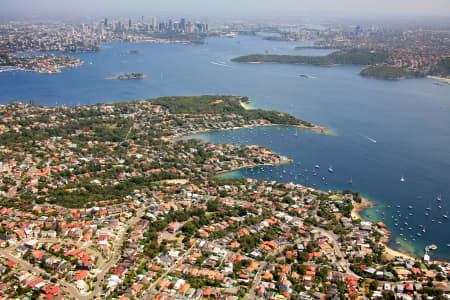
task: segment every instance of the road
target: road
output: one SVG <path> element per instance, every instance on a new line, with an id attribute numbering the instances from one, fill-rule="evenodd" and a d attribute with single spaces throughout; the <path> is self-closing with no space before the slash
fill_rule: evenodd
<path id="1" fill-rule="evenodd" d="M 334 249 L 336 256 L 341 258 L 341 259 L 338 263 L 343 269 L 346 273 L 346 275 L 352 276 L 359 279 L 362 278 L 350 269 L 350 265 L 346 259 L 339 246 L 338 238 L 337 235 L 332 232 L 324 230 L 324 229 L 317 227 L 312 227 L 316 230 L 320 232 L 320 234 L 325 236 L 330 240 L 331 240 L 334 245 Z"/>
<path id="2" fill-rule="evenodd" d="M 260 286 L 259 285 L 261 279 L 262 273 L 265 269 L 267 265 L 267 263 L 266 262 L 262 262 L 260 267 L 258 270 L 257 274 L 256 274 L 251 287 L 247 296 L 247 299 L 254 299 L 255 295 L 255 289 Z"/>
<path id="3" fill-rule="evenodd" d="M 263 271 L 266 269 L 267 263 L 265 260 L 264 262 L 262 262 L 253 280 L 252 285 L 248 293 L 247 298 L 250 299 L 254 299 L 255 295 L 255 291 L 256 289 L 259 285 Z M 285 244 L 275 249 L 269 253 L 266 257 L 273 256 L 275 257 L 282 253 L 286 247 L 287 246 L 291 244 Z M 298 240 L 294 243 L 296 244 L 299 240 Z"/>
<path id="4" fill-rule="evenodd" d="M 102 269 L 101 273 L 97 277 L 97 281 L 95 286 L 94 291 L 89 294 L 89 299 L 100 296 L 101 291 L 101 285 L 106 274 L 112 266 L 116 265 L 121 257 L 120 250 L 123 244 L 124 240 L 127 235 L 127 229 L 133 226 L 140 220 L 144 213 L 146 208 L 145 206 L 144 206 L 137 210 L 136 216 L 131 219 L 123 230 L 123 232 L 119 240 L 114 247 L 114 254 L 112 258 Z"/>
<path id="5" fill-rule="evenodd" d="M 128 228 L 135 225 L 140 220 L 144 213 L 146 208 L 145 206 L 144 206 L 137 210 L 136 216 L 130 219 L 126 226 L 122 229 L 122 233 L 119 239 L 115 244 L 113 252 L 114 254 L 112 258 L 103 267 L 103 258 L 99 255 L 99 266 L 101 266 L 101 272 L 96 276 L 97 280 L 93 292 L 86 294 L 81 294 L 76 287 L 64 281 L 60 280 L 57 281 L 65 292 L 75 299 L 87 300 L 99 297 L 101 292 L 101 285 L 105 276 L 111 267 L 117 264 L 117 263 L 121 257 L 120 250 L 127 235 Z M 0 250 L 0 255 L 6 257 L 11 260 L 20 265 L 26 270 L 34 274 L 46 275 L 51 277 L 51 275 L 44 271 L 19 258 L 16 257 L 9 252 L 15 248 L 12 244 L 9 248 Z M 58 239 L 46 238 L 48 239 L 40 239 L 40 241 L 53 242 L 65 242 Z M 84 247 L 81 242 L 74 241 L 70 241 L 71 244 L 75 244 L 80 247 Z M 85 251 L 93 251 L 90 248 Z"/>
<path id="6" fill-rule="evenodd" d="M 16 195 L 17 189 L 21 186 L 22 178 L 18 178 L 20 179 L 17 179 L 14 186 L 10 188 L 6 194 L 6 197 L 11 198 Z M 34 165 L 27 171 L 27 173 L 22 177 L 32 177 L 38 170 Z M 10 173 L 9 175 L 11 175 Z"/>
<path id="7" fill-rule="evenodd" d="M 170 273 L 174 271 L 190 254 L 196 245 L 198 241 L 196 240 L 192 246 L 168 269 L 154 282 L 150 285 L 147 291 L 141 298 L 145 299 L 147 295 L 155 292 L 155 288 L 160 281 L 164 278 Z"/>
<path id="8" fill-rule="evenodd" d="M 350 268 L 348 261 L 344 257 L 344 255 L 339 247 L 338 238 L 333 232 L 330 232 L 318 227 L 312 227 L 316 230 L 321 233 L 319 234 L 326 236 L 334 245 L 334 249 L 337 257 L 341 257 L 339 264 L 343 269 L 346 273 L 346 274 L 360 279 L 361 277 L 353 272 Z M 259 284 L 261 279 L 262 273 L 265 269 L 267 265 L 267 262 L 262 262 L 260 267 L 254 279 L 251 287 L 248 294 L 247 299 L 255 299 L 255 291 Z M 288 244 L 286 244 L 280 247 L 279 247 L 273 251 L 266 256 L 276 256 L 283 251 Z M 297 244 L 297 243 L 301 242 L 301 239 L 297 239 L 293 244 Z"/>
<path id="9" fill-rule="evenodd" d="M 6 250 L 0 250 L 0 255 L 5 257 L 14 262 L 17 264 L 21 265 L 23 269 L 35 275 L 39 274 L 39 275 L 43 276 L 45 275 L 49 276 L 50 275 L 46 272 L 36 267 L 35 267 L 27 262 L 14 256 Z M 69 294 L 76 299 L 88 299 L 85 296 L 79 293 L 78 289 L 64 281 L 60 280 L 57 280 L 57 282 L 60 286 L 62 290 Z"/>

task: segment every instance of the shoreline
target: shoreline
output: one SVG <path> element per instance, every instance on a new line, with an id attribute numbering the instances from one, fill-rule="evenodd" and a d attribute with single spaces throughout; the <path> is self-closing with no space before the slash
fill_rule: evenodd
<path id="1" fill-rule="evenodd" d="M 427 75 L 426 77 L 432 79 L 447 82 L 445 83 L 450 84 L 450 78 L 448 78 L 436 76 Z"/>
<path id="2" fill-rule="evenodd" d="M 387 244 L 391 239 L 391 232 L 385 228 L 380 229 L 384 234 L 379 243 L 384 246 L 384 251 L 383 255 L 389 260 L 393 260 L 397 257 L 400 257 L 414 261 L 420 260 L 420 257 L 415 257 L 410 254 L 396 250 L 388 246 Z M 362 200 L 361 203 L 353 203 L 354 207 L 351 212 L 351 217 L 353 220 L 357 219 L 366 220 L 361 217 L 360 213 L 364 210 L 373 207 L 373 203 L 366 198 L 365 197 L 361 197 Z"/>
<path id="3" fill-rule="evenodd" d="M 220 175 L 237 171 L 247 168 L 254 168 L 268 166 L 277 166 L 292 163 L 293 161 L 293 160 L 288 158 L 288 159 L 283 160 L 276 163 L 255 164 L 251 164 L 242 166 L 231 170 L 223 170 L 218 172 L 213 176 L 216 177 Z"/>
<path id="4" fill-rule="evenodd" d="M 250 110 L 249 104 L 250 102 L 245 103 L 245 102 L 240 101 L 240 105 L 246 110 Z"/>
<path id="5" fill-rule="evenodd" d="M 317 125 L 310 127 L 302 125 L 298 125 L 276 124 L 266 124 L 264 125 L 246 125 L 228 128 L 220 129 L 205 129 L 193 131 L 192 133 L 185 134 L 178 136 L 160 137 L 164 140 L 171 141 L 178 140 L 188 136 L 204 133 L 213 132 L 222 132 L 236 130 L 245 129 L 249 129 L 261 127 L 294 127 L 302 129 L 309 130 L 316 133 L 328 135 L 335 135 L 329 128 Z"/>
<path id="6" fill-rule="evenodd" d="M 0 67 L 0 72 L 18 71 L 31 72 L 35 72 L 41 74 L 57 74 L 62 73 L 61 69 L 66 68 L 70 68 L 68 67 L 62 67 L 58 68 L 54 71 L 33 70 L 23 68 L 19 68 L 15 67 L 14 68 Z"/>
<path id="7" fill-rule="evenodd" d="M 351 212 L 351 218 L 354 219 L 359 219 L 363 220 L 363 219 L 360 214 L 360 212 L 364 210 L 373 206 L 372 202 L 370 202 L 367 198 L 363 197 L 360 198 L 362 199 L 361 203 L 356 203 L 356 201 L 353 205 L 353 208 Z"/>
<path id="8" fill-rule="evenodd" d="M 260 125 L 248 125 L 238 126 L 230 128 L 216 129 L 207 129 L 197 130 L 191 133 L 179 136 L 163 137 L 163 139 L 169 141 L 181 139 L 187 136 L 210 132 L 221 132 L 234 130 L 247 129 L 262 127 L 294 127 L 312 131 L 316 133 L 328 135 L 334 135 L 330 128 L 314 124 L 310 127 L 304 125 L 298 124 L 300 125 L 278 124 L 262 124 Z M 246 110 L 250 110 L 253 109 L 249 107 L 249 102 L 247 103 L 240 101 L 240 105 Z"/>

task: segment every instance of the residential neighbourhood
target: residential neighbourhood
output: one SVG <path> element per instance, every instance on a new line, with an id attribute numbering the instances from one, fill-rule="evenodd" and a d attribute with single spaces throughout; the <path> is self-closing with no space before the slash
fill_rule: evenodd
<path id="1" fill-rule="evenodd" d="M 246 127 L 272 126 L 284 121 L 287 116 L 259 113 L 255 116 L 237 108 L 245 99 L 228 96 L 202 96 L 194 99 L 201 105 L 205 104 L 210 111 L 201 112 L 183 106 L 185 98 L 175 98 L 173 106 L 162 105 L 158 99 L 122 103 L 67 107 L 47 107 L 17 102 L 0 106 L 0 165 L 1 175 L 0 238 L 0 298 L 5 299 L 311 299 L 450 299 L 449 279 L 450 263 L 392 255 L 385 249 L 389 234 L 383 223 L 365 222 L 352 212 L 364 201 L 358 193 L 351 191 L 322 191 L 298 184 L 250 179 L 222 179 L 215 175 L 242 168 L 290 163 L 290 159 L 261 146 L 249 145 L 215 144 L 184 138 L 198 132 Z"/>

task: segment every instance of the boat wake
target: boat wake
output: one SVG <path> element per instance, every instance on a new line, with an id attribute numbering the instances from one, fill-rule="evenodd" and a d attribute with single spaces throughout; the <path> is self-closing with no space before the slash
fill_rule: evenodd
<path id="1" fill-rule="evenodd" d="M 377 142 L 375 139 L 369 137 L 367 137 L 368 140 L 374 143 L 378 143 Z"/>
<path id="2" fill-rule="evenodd" d="M 231 66 L 227 65 L 224 63 L 214 61 L 210 61 L 210 63 L 216 65 L 224 67 L 232 68 Z"/>

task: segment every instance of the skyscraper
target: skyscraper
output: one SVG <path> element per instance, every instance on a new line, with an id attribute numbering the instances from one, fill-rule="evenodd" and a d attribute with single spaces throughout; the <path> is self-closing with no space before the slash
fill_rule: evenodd
<path id="1" fill-rule="evenodd" d="M 153 30 L 156 31 L 158 30 L 157 20 L 156 16 L 153 16 L 152 23 Z"/>
<path id="2" fill-rule="evenodd" d="M 181 18 L 180 23 L 180 30 L 184 32 L 186 31 L 185 23 L 185 19 L 183 18 Z"/>

